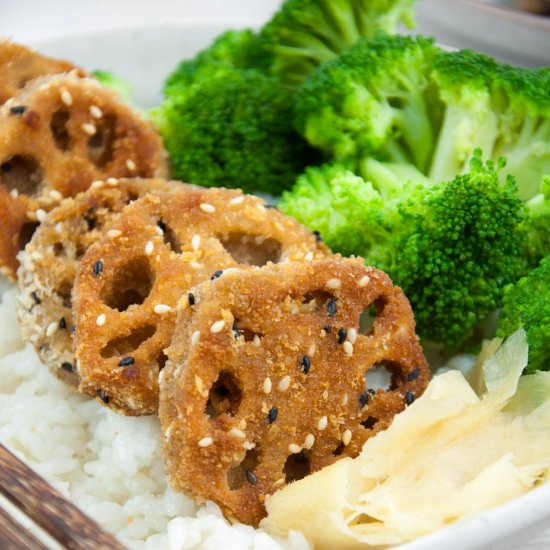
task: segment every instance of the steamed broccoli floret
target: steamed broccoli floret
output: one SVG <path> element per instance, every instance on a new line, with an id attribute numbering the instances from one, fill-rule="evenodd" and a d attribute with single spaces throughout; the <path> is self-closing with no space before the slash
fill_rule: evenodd
<path id="1" fill-rule="evenodd" d="M 112 89 L 118 93 L 125 102 L 132 104 L 133 100 L 134 86 L 129 80 L 118 75 L 111 71 L 103 70 L 92 71 L 91 75 L 105 86 Z"/>
<path id="2" fill-rule="evenodd" d="M 379 180 L 368 183 L 349 172 L 335 167 L 306 173 L 293 190 L 284 195 L 280 208 L 309 227 L 322 231 L 328 245 L 335 250 L 364 256 L 367 262 L 388 272 L 396 284 L 403 288 L 414 310 L 419 334 L 428 339 L 456 349 L 471 336 L 477 324 L 500 305 L 504 286 L 523 274 L 524 268 L 520 250 L 522 233 L 519 227 L 523 217 L 523 204 L 519 198 L 513 178 L 507 178 L 504 183 L 499 182 L 498 172 L 502 164 L 495 169 L 491 161 L 484 166 L 478 150 L 470 163 L 470 173 L 456 176 L 451 182 L 434 184 L 421 175 L 409 171 L 410 180 L 398 186 L 404 167 L 381 164 L 371 165 L 371 174 L 381 175 Z M 352 243 L 348 248 L 347 239 Z"/>
<path id="3" fill-rule="evenodd" d="M 362 37 L 372 37 L 378 29 L 391 33 L 395 32 L 400 22 L 410 27 L 414 25 L 413 0 L 287 0 L 261 32 L 261 37 L 273 54 L 272 71 L 284 84 L 294 87 L 302 83 L 309 74 L 321 63 L 336 57 L 338 53 L 351 46 Z"/>
<path id="4" fill-rule="evenodd" d="M 427 171 L 436 142 L 440 116 L 436 93 L 428 76 L 437 50 L 432 40 L 421 37 L 391 36 L 380 34 L 373 40 L 362 40 L 335 60 L 321 66 L 299 90 L 296 107 L 296 125 L 309 142 L 337 161 L 346 161 L 356 170 L 361 160 L 373 155 L 382 160 L 399 163 L 412 163 L 421 171 Z"/>
<path id="5" fill-rule="evenodd" d="M 153 118 L 159 129 L 171 158 L 173 176 L 184 181 L 207 186 L 238 187 L 250 192 L 261 191 L 275 195 L 293 184 L 297 176 L 311 160 L 309 147 L 293 129 L 290 114 L 292 106 L 292 96 L 273 78 L 254 70 L 242 70 L 228 64 L 223 64 L 188 86 L 182 86 L 171 94 L 153 114 Z"/>
<path id="6" fill-rule="evenodd" d="M 525 372 L 532 373 L 538 370 L 550 371 L 550 256 L 546 256 L 541 262 L 539 266 L 506 290 L 504 298 L 504 305 L 500 313 L 498 335 L 505 337 L 509 335 L 522 325 L 525 329 L 529 346 L 529 361 Z"/>
<path id="7" fill-rule="evenodd" d="M 265 49 L 255 33 L 249 29 L 227 31 L 218 36 L 210 46 L 197 54 L 194 58 L 182 61 L 165 82 L 164 91 L 165 95 L 169 96 L 173 93 L 179 93 L 183 86 L 189 86 L 199 78 L 205 77 L 204 73 L 217 69 L 221 65 L 227 64 L 240 69 L 255 69 L 267 71 L 271 59 L 269 53 Z"/>
<path id="8" fill-rule="evenodd" d="M 527 211 L 526 219 L 523 225 L 525 230 L 526 237 L 523 243 L 524 256 L 532 268 L 536 267 L 543 257 L 550 255 L 550 175 L 544 176 L 540 188 L 540 192 L 526 203 Z"/>
<path id="9" fill-rule="evenodd" d="M 386 162 L 411 164 L 435 181 L 448 181 L 458 173 L 466 172 L 475 149 L 479 146 L 494 163 L 502 156 L 508 157 L 508 171 L 516 177 L 520 198 L 526 200 L 535 195 L 542 175 L 550 171 L 550 69 L 517 69 L 498 63 L 489 57 L 471 51 L 447 52 L 437 48 L 427 39 L 379 34 L 372 40 L 363 39 L 336 59 L 320 66 L 299 90 L 296 108 L 296 125 L 310 143 L 324 151 L 328 158 L 342 162 L 357 171 L 365 158 L 373 157 Z"/>

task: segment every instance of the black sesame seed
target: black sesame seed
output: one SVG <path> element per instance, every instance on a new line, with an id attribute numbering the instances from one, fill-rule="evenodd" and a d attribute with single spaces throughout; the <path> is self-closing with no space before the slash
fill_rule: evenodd
<path id="1" fill-rule="evenodd" d="M 212 275 L 210 280 L 214 280 L 218 278 L 223 274 L 223 270 L 218 270 Z"/>
<path id="2" fill-rule="evenodd" d="M 94 276 L 98 276 L 103 270 L 103 262 L 100 260 L 99 260 L 95 262 L 93 266 L 93 272 Z"/>
<path id="3" fill-rule="evenodd" d="M 133 357 L 129 356 L 124 358 L 119 361 L 118 366 L 123 367 L 129 366 L 134 364 L 135 363 L 135 359 Z"/>
<path id="4" fill-rule="evenodd" d="M 195 304 L 195 298 L 193 294 L 192 293 L 188 293 L 188 302 L 190 306 L 196 305 Z"/>
<path id="5" fill-rule="evenodd" d="M 58 327 L 59 325 L 59 329 L 63 330 L 67 328 L 66 320 L 65 317 L 63 317 L 59 320 Z"/>
<path id="6" fill-rule="evenodd" d="M 375 395 L 376 393 L 376 391 L 374 389 L 370 388 L 366 391 L 372 395 Z"/>
<path id="7" fill-rule="evenodd" d="M 216 387 L 215 390 L 214 390 L 216 394 L 222 397 L 224 397 L 228 396 L 230 392 L 228 388 L 224 386 L 218 386 L 220 387 Z"/>
<path id="8" fill-rule="evenodd" d="M 323 242 L 323 239 L 319 231 L 317 230 L 315 230 L 312 232 L 315 237 L 316 241 L 319 242 Z"/>
<path id="9" fill-rule="evenodd" d="M 323 329 L 327 334 L 331 332 L 332 328 L 328 325 L 325 325 L 323 328 Z"/>
<path id="10" fill-rule="evenodd" d="M 343 344 L 345 341 L 347 337 L 347 330 L 344 328 L 343 328 L 338 331 L 338 341 L 337 339 L 338 344 Z"/>
<path id="11" fill-rule="evenodd" d="M 365 407 L 368 403 L 370 398 L 369 393 L 366 391 L 365 391 L 360 394 L 359 401 L 361 407 Z"/>
<path id="12" fill-rule="evenodd" d="M 274 405 L 270 410 L 267 417 L 268 423 L 271 424 L 277 419 L 278 414 L 278 410 Z"/>
<path id="13" fill-rule="evenodd" d="M 419 376 L 420 372 L 420 369 L 419 368 L 415 368 L 414 370 L 410 372 L 407 376 L 407 380 L 410 382 L 412 382 L 416 380 Z"/>
<path id="14" fill-rule="evenodd" d="M 61 364 L 61 368 L 66 371 L 69 372 L 74 372 L 74 368 L 71 362 L 62 362 Z"/>
<path id="15" fill-rule="evenodd" d="M 410 391 L 409 391 L 405 393 L 405 401 L 406 405 L 411 405 L 414 401 L 415 398 L 413 393 Z"/>
<path id="16" fill-rule="evenodd" d="M 103 403 L 108 404 L 110 400 L 108 396 L 105 394 L 103 390 L 97 390 L 96 392 L 96 396 L 100 398 Z"/>
<path id="17" fill-rule="evenodd" d="M 23 114 L 26 110 L 27 108 L 28 107 L 20 105 L 22 106 L 14 106 L 10 108 L 10 113 L 13 114 L 18 115 Z"/>
<path id="18" fill-rule="evenodd" d="M 234 331 L 235 339 L 237 339 L 241 336 L 241 332 L 240 331 L 235 324 L 234 326 L 233 324 L 232 330 Z"/>
<path id="19" fill-rule="evenodd" d="M 245 471 L 246 477 L 247 479 L 250 484 L 254 486 L 257 485 L 258 481 L 257 478 L 254 473 L 248 470 Z"/>
<path id="20" fill-rule="evenodd" d="M 304 374 L 308 374 L 309 371 L 311 367 L 311 362 L 310 358 L 306 355 L 305 354 L 302 358 L 301 362 L 301 366 L 304 373 Z"/>
<path id="21" fill-rule="evenodd" d="M 333 317 L 337 312 L 337 304 L 338 298 L 334 297 L 332 297 L 327 303 L 327 312 L 329 317 Z"/>
<path id="22" fill-rule="evenodd" d="M 31 296 L 36 304 L 38 305 L 41 304 L 41 300 L 38 296 L 37 292 L 35 291 L 34 290 L 31 294 Z"/>

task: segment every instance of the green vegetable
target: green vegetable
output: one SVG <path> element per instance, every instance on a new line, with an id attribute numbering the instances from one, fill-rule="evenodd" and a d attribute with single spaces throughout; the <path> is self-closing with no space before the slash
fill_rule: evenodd
<path id="1" fill-rule="evenodd" d="M 95 70 L 90 74 L 96 79 L 104 85 L 112 89 L 118 93 L 124 101 L 131 105 L 133 104 L 133 100 L 134 86 L 129 80 L 118 75 L 111 71 L 101 70 Z"/>
<path id="2" fill-rule="evenodd" d="M 379 176 L 367 182 L 342 167 L 330 166 L 306 171 L 292 191 L 284 194 L 280 208 L 309 227 L 320 231 L 332 250 L 364 256 L 367 262 L 388 272 L 396 284 L 403 288 L 414 310 L 419 334 L 425 338 L 455 349 L 462 345 L 473 335 L 475 327 L 500 305 L 504 286 L 516 280 L 526 270 L 521 255 L 522 232 L 519 228 L 525 212 L 512 176 L 499 181 L 499 173 L 504 164 L 482 163 L 480 151 L 476 151 L 470 163 L 470 172 L 455 177 L 448 183 L 433 183 L 410 167 L 373 162 L 369 163 L 371 174 Z M 406 182 L 401 178 L 408 173 Z"/>
<path id="3" fill-rule="evenodd" d="M 313 70 L 321 63 L 334 58 L 342 51 L 353 45 L 362 37 L 372 37 L 378 29 L 393 34 L 401 22 L 410 28 L 414 23 L 414 0 L 286 0 L 282 7 L 262 30 L 261 35 L 267 49 L 273 52 L 272 71 L 282 82 L 291 87 L 299 86 Z"/>
<path id="4" fill-rule="evenodd" d="M 530 266 L 534 268 L 538 265 L 542 258 L 550 254 L 550 174 L 543 177 L 540 187 L 540 192 L 526 203 L 527 209 L 527 215 L 524 225 L 526 237 L 523 243 L 524 254 Z"/>
<path id="5" fill-rule="evenodd" d="M 293 128 L 290 114 L 292 109 L 292 95 L 273 78 L 253 69 L 240 69 L 228 63 L 219 63 L 198 72 L 192 84 L 172 89 L 164 102 L 152 115 L 170 155 L 173 175 L 176 179 L 207 186 L 238 187 L 248 192 L 259 191 L 276 195 L 293 184 L 297 176 L 314 158 L 309 147 Z"/>
<path id="6" fill-rule="evenodd" d="M 498 335 L 507 336 L 522 326 L 526 330 L 529 347 L 529 362 L 525 372 L 533 373 L 539 370 L 550 371 L 550 255 L 541 260 L 540 265 L 507 289 L 504 298 L 504 304 L 499 317 Z"/>
<path id="7" fill-rule="evenodd" d="M 508 171 L 516 177 L 520 198 L 526 200 L 536 195 L 541 177 L 550 171 L 550 69 L 531 70 L 513 68 L 471 51 L 448 52 L 437 49 L 431 40 L 421 37 L 391 36 L 380 33 L 372 40 L 362 39 L 336 59 L 320 66 L 299 90 L 296 108 L 296 126 L 309 142 L 322 150 L 329 159 L 345 164 L 356 173 L 363 173 L 363 162 L 372 157 L 385 162 L 411 164 L 434 181 L 449 181 L 458 173 L 466 172 L 475 149 L 479 147 L 496 163 L 501 156 L 508 157 Z"/>

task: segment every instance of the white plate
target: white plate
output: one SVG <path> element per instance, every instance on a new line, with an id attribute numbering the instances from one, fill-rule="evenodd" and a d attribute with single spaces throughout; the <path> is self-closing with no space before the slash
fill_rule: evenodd
<path id="1" fill-rule="evenodd" d="M 252 2 L 244 1 L 223 2 L 223 0 L 145 2 L 141 1 L 99 0 L 78 4 L 64 0 L 52 4 L 38 3 L 31 0 L 19 0 L 16 6 L 12 0 L 0 0 L 0 36 L 9 36 L 32 45 L 49 54 L 67 58 L 87 69 L 109 69 L 131 79 L 136 87 L 136 101 L 145 107 L 158 104 L 163 79 L 183 57 L 191 55 L 198 49 L 208 44 L 212 37 L 226 28 L 261 24 L 279 3 L 273 0 Z M 550 483 L 507 504 L 408 544 L 401 546 L 399 550 L 459 550 L 496 548 L 503 550 L 518 548 L 525 550 L 539 550 L 550 547 L 550 530 L 543 532 L 550 522 Z M 420 0 L 420 29 L 426 29 L 431 23 L 425 16 L 430 0 Z M 474 44 L 460 44 L 443 37 L 440 41 L 461 47 Z M 26 17 L 26 24 L 19 23 L 16 14 Z M 455 0 L 457 6 L 468 2 Z M 57 28 L 48 24 L 57 21 Z M 434 0 L 447 5 L 443 0 Z"/>

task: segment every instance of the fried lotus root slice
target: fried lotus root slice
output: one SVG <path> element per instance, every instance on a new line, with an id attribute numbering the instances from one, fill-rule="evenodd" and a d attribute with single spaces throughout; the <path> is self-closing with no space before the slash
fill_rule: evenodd
<path id="1" fill-rule="evenodd" d="M 171 346 L 166 350 L 169 360 L 161 376 L 160 413 L 166 469 L 172 486 L 201 500 L 215 500 L 228 517 L 255 526 L 265 514 L 264 499 L 276 490 L 346 456 L 356 456 L 367 439 L 390 424 L 394 416 L 424 391 L 429 379 L 428 367 L 416 335 L 411 307 L 403 293 L 383 272 L 363 265 L 362 260 L 334 257 L 319 261 L 276 265 L 230 273 L 195 290 L 195 306 L 181 310 Z M 370 372 L 383 366 L 393 374 L 389 389 L 369 390 Z M 371 329 L 361 332 L 361 316 L 374 306 L 377 314 Z"/>
<path id="2" fill-rule="evenodd" d="M 111 179 L 107 182 L 97 181 L 86 191 L 74 197 L 63 200 L 59 206 L 51 211 L 36 231 L 19 258 L 21 264 L 18 270 L 18 313 L 23 339 L 33 344 L 41 359 L 55 376 L 73 386 L 78 386 L 79 378 L 76 371 L 73 344 L 74 325 L 72 312 L 71 295 L 78 266 L 83 255 L 90 246 L 101 238 L 105 230 L 129 203 L 149 193 L 165 192 L 171 188 L 184 187 L 181 183 L 157 179 L 130 178 L 126 179 Z"/>
<path id="3" fill-rule="evenodd" d="M 53 58 L 43 55 L 31 48 L 4 39 L 0 41 L 0 105 L 7 101 L 24 87 L 27 82 L 41 76 L 72 71 L 79 76 L 85 76 L 84 71 L 67 61 Z"/>
<path id="4" fill-rule="evenodd" d="M 162 143 L 151 124 L 122 103 L 117 94 L 91 78 L 79 78 L 75 75 L 63 74 L 39 78 L 32 81 L 7 105 L 0 106 L 0 265 L 4 274 L 14 279 L 17 264 L 16 255 L 46 212 L 56 206 L 63 197 L 72 196 L 88 188 L 92 181 L 115 177 L 165 177 L 167 170 Z"/>
<path id="5" fill-rule="evenodd" d="M 263 201 L 235 190 L 198 188 L 186 186 L 184 190 L 145 197 L 129 206 L 102 240 L 90 248 L 81 263 L 75 285 L 74 309 L 76 326 L 76 353 L 81 391 L 97 396 L 101 402 L 126 414 L 135 415 L 156 413 L 158 406 L 158 374 L 165 361 L 164 349 L 170 344 L 175 322 L 177 304 L 193 302 L 193 296 L 188 296 L 188 291 L 202 281 L 225 276 L 227 269 L 270 261 L 324 257 L 328 249 L 315 236 L 297 222 L 275 210 L 266 208 Z"/>

